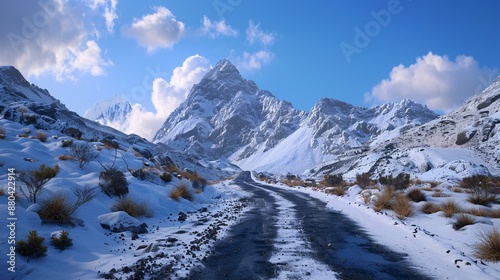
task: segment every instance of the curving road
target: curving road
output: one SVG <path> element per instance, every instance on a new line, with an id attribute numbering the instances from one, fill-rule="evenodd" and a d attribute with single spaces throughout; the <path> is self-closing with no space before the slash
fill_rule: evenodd
<path id="1" fill-rule="evenodd" d="M 227 237 L 217 242 L 212 254 L 203 263 L 204 267 L 192 272 L 189 279 L 311 279 L 430 279 L 412 267 L 405 255 L 394 252 L 376 243 L 356 224 L 340 213 L 329 210 L 325 202 L 291 190 L 282 189 L 258 183 L 252 180 L 249 172 L 243 172 L 233 182 L 252 194 L 247 200 L 252 209 L 247 211 L 242 221 L 231 228 Z"/>

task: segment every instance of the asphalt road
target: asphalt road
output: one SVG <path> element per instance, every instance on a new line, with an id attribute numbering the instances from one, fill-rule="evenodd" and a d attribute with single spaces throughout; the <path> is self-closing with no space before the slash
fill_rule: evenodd
<path id="1" fill-rule="evenodd" d="M 192 272 L 189 279 L 271 279 L 279 276 L 285 270 L 294 268 L 290 264 L 271 261 L 271 257 L 282 252 L 277 252 L 279 246 L 276 241 L 280 229 L 286 230 L 291 227 L 280 221 L 284 217 L 278 213 L 283 213 L 283 209 L 279 208 L 277 198 L 291 206 L 290 211 L 294 216 L 295 223 L 292 228 L 302 235 L 303 249 L 297 249 L 290 254 L 298 258 L 306 255 L 331 271 L 337 272 L 339 279 L 431 279 L 414 269 L 405 255 L 394 252 L 374 242 L 367 233 L 356 224 L 341 213 L 329 210 L 324 202 L 292 190 L 287 190 L 257 183 L 252 180 L 249 172 L 243 172 L 233 183 L 253 194 L 247 199 L 251 209 L 246 212 L 241 222 L 233 226 L 229 231 L 229 235 L 216 243 L 213 252 L 203 263 L 204 267 Z M 307 269 L 313 269 L 303 264 L 299 272 L 295 276 L 293 272 L 286 274 L 288 279 L 307 279 Z"/>

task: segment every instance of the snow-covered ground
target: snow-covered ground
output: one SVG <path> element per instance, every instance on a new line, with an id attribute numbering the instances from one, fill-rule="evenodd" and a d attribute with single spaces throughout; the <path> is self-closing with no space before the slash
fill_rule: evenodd
<path id="1" fill-rule="evenodd" d="M 61 147 L 61 141 L 71 139 L 76 143 L 80 141 L 62 135 L 57 131 L 43 131 L 49 138 L 43 143 L 35 137 L 17 137 L 29 130 L 29 135 L 36 136 L 37 129 L 5 120 L 0 120 L 0 125 L 5 131 L 6 139 L 0 139 L 0 187 L 7 189 L 9 169 L 14 168 L 17 174 L 22 171 L 38 169 L 42 163 L 52 167 L 57 163 L 61 172 L 48 182 L 38 198 L 38 203 L 58 193 L 66 196 L 71 203 L 77 199 L 72 190 L 87 186 L 96 188 L 98 196 L 78 209 L 75 214 L 74 226 L 66 225 L 43 224 L 38 214 L 34 212 L 40 205 L 33 205 L 24 198 L 18 190 L 22 185 L 17 177 L 15 181 L 17 187 L 14 216 L 8 216 L 8 193 L 0 198 L 1 228 L 0 233 L 0 279 L 99 279 L 99 273 L 104 274 L 114 271 L 116 277 L 131 276 L 135 270 L 143 268 L 144 272 L 159 271 L 162 264 L 171 264 L 164 273 L 170 273 L 172 278 L 184 277 L 189 273 L 189 269 L 199 264 L 209 252 L 211 244 L 224 235 L 226 230 L 239 219 L 241 211 L 245 211 L 245 205 L 239 199 L 247 194 L 235 187 L 223 182 L 204 187 L 204 191 L 197 193 L 186 179 L 180 180 L 174 177 L 169 184 L 157 184 L 135 178 L 126 169 L 137 169 L 155 164 L 131 151 L 119 150 L 115 166 L 125 172 L 129 187 L 128 197 L 138 202 L 145 202 L 152 213 L 152 217 L 139 217 L 139 222 L 147 224 L 148 233 L 138 234 L 138 238 L 133 240 L 130 231 L 115 233 L 101 227 L 99 216 L 111 213 L 112 205 L 118 201 L 118 197 L 109 197 L 102 192 L 98 186 L 100 173 L 103 169 L 102 165 L 109 165 L 114 161 L 115 151 L 111 149 L 98 149 L 99 156 L 96 161 L 92 161 L 81 170 L 75 160 L 59 160 L 59 155 L 68 154 L 68 148 Z M 5 225 L 15 221 L 14 239 L 18 241 L 25 238 L 29 231 L 36 230 L 39 236 L 45 238 L 44 244 L 48 247 L 45 257 L 29 259 L 16 254 L 15 259 L 15 273 L 9 271 L 8 256 L 10 246 L 9 239 L 10 231 Z M 73 242 L 73 246 L 61 251 L 51 245 L 51 234 L 62 230 L 67 231 Z M 193 202 L 182 198 L 177 201 L 169 197 L 170 191 L 182 183 L 188 184 L 193 196 Z M 179 218 L 181 212 L 186 214 L 186 220 L 181 222 Z M 103 143 L 93 142 L 96 147 Z M 6 220 L 10 217 L 16 220 Z"/>
<path id="2" fill-rule="evenodd" d="M 453 226 L 456 216 L 447 219 L 441 211 L 433 214 L 425 214 L 420 210 L 425 202 L 413 203 L 413 215 L 401 221 L 392 210 L 374 211 L 370 204 L 365 203 L 365 199 L 359 193 L 363 190 L 355 184 L 347 190 L 344 196 L 338 196 L 326 193 L 318 189 L 302 187 L 292 187 L 295 190 L 327 202 L 327 206 L 346 215 L 366 230 L 373 238 L 377 242 L 401 253 L 406 254 L 415 267 L 424 273 L 436 279 L 500 279 L 500 263 L 491 262 L 478 259 L 475 255 L 475 245 L 479 242 L 480 236 L 494 228 L 500 228 L 500 219 L 484 217 L 475 217 L 476 224 L 466 226 L 459 230 L 454 230 Z M 467 194 L 453 191 L 449 184 L 440 184 L 431 191 L 424 190 L 428 201 L 439 204 L 452 200 L 464 209 L 475 208 L 482 208 L 483 206 L 473 205 L 467 201 Z M 292 188 L 282 184 L 272 185 L 286 189 Z M 431 195 L 436 192 L 441 192 L 441 197 L 435 197 Z M 493 205 L 490 209 L 500 209 L 499 205 Z M 427 184 L 419 187 L 427 189 Z"/>
<path id="3" fill-rule="evenodd" d="M 126 171 L 126 177 L 129 184 L 129 196 L 138 201 L 144 201 L 152 211 L 152 217 L 140 217 L 139 222 L 147 224 L 148 234 L 139 234 L 134 241 L 130 232 L 113 233 L 101 226 L 98 217 L 112 212 L 111 207 L 119 198 L 109 198 L 98 189 L 97 197 L 77 210 L 75 226 L 43 224 L 33 206 L 21 195 L 16 201 L 15 217 L 16 221 L 15 240 L 24 239 L 30 230 L 36 230 L 48 246 L 47 257 L 29 259 L 16 255 L 15 274 L 8 271 L 7 255 L 9 251 L 9 232 L 7 228 L 8 196 L 0 196 L 0 210 L 3 228 L 0 232 L 0 279 L 95 279 L 101 274 L 112 272 L 118 277 L 126 277 L 134 274 L 134 268 L 142 268 L 146 271 L 175 278 L 187 277 L 190 269 L 196 269 L 210 252 L 215 240 L 222 238 L 229 227 L 238 221 L 247 208 L 240 198 L 249 195 L 228 181 L 207 186 L 203 192 L 196 194 L 193 190 L 194 200 L 172 200 L 168 195 L 181 181 L 175 178 L 170 183 L 163 185 L 139 180 Z M 446 218 L 442 212 L 424 214 L 420 210 L 424 202 L 413 203 L 414 214 L 401 222 L 391 210 L 375 212 L 360 194 L 360 186 L 351 186 L 342 198 L 304 187 L 297 187 L 293 190 L 325 200 L 332 209 L 343 213 L 358 223 L 378 242 L 398 252 L 406 254 L 415 267 L 437 279 L 498 279 L 500 275 L 500 264 L 477 259 L 474 254 L 474 248 L 483 233 L 500 226 L 500 219 L 485 217 L 476 217 L 476 223 L 455 231 L 452 226 L 456 217 Z M 72 190 L 86 186 L 97 187 L 99 174 L 103 169 L 99 161 L 92 162 L 81 170 L 75 160 L 63 161 L 57 157 L 68 152 L 68 148 L 61 147 L 61 141 L 70 138 L 62 135 L 57 131 L 44 131 L 49 138 L 43 143 L 34 137 L 17 137 L 29 129 L 32 136 L 36 135 L 37 129 L 0 119 L 0 124 L 6 132 L 6 137 L 0 141 L 0 187 L 7 187 L 9 168 L 15 168 L 17 172 L 36 169 L 43 163 L 50 166 L 59 165 L 60 173 L 48 183 L 39 200 L 61 193 L 74 202 L 75 198 Z M 435 168 L 412 176 L 425 180 L 439 180 L 443 183 L 429 190 L 426 183 L 420 186 L 430 202 L 441 203 L 452 200 L 465 209 L 483 207 L 467 203 L 467 193 L 455 192 L 453 188 L 459 178 L 484 173 L 486 164 L 465 149 L 424 148 L 407 150 L 396 159 L 400 163 L 387 166 L 417 166 L 430 162 Z M 269 260 L 274 263 L 287 263 L 291 270 L 283 270 L 279 278 L 286 279 L 288 273 L 306 278 L 327 276 L 333 278 L 336 274 L 310 257 L 307 242 L 300 230 L 299 222 L 289 201 L 277 194 L 272 194 L 278 206 L 280 228 L 275 244 L 277 252 Z M 119 170 L 136 169 L 155 164 L 136 155 L 132 151 L 120 150 L 116 166 Z M 62 252 L 50 245 L 51 235 L 62 230 L 68 231 L 74 245 Z M 99 160 L 103 165 L 114 162 L 114 150 L 103 148 L 99 153 Z M 300 268 L 305 265 L 315 268 L 316 275 L 305 275 Z M 178 219 L 180 211 L 187 215 L 185 222 Z M 403 169 L 387 170 L 395 174 Z M 499 205 L 493 205 L 489 209 L 500 209 Z M 361 168 L 351 172 L 362 173 Z M 441 196 L 433 196 L 438 190 Z M 99 141 L 92 144 L 99 147 Z M 287 185 L 278 187 L 290 189 Z"/>

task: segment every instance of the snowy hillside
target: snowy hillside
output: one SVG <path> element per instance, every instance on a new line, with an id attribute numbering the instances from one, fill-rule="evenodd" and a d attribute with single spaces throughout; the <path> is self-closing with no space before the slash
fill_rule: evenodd
<path id="1" fill-rule="evenodd" d="M 0 141 L 0 190 L 0 211 L 2 219 L 15 218 L 14 238 L 18 247 L 30 231 L 36 230 L 38 236 L 42 237 L 47 248 L 45 258 L 23 257 L 18 251 L 14 260 L 14 274 L 7 271 L 12 265 L 5 261 L 9 250 L 8 242 L 9 230 L 0 230 L 1 279 L 100 279 L 114 274 L 116 278 L 142 275 L 159 271 L 162 264 L 176 263 L 169 268 L 168 275 L 183 277 L 189 272 L 184 269 L 197 262 L 196 257 L 188 252 L 195 244 L 198 257 L 208 253 L 210 245 L 225 234 L 225 230 L 233 223 L 244 208 L 238 200 L 243 193 L 235 193 L 235 187 L 230 188 L 221 183 L 210 186 L 191 182 L 187 173 L 179 171 L 182 177 L 176 177 L 173 171 L 170 178 L 160 176 L 166 171 L 155 161 L 149 160 L 136 152 L 125 142 L 118 142 L 119 149 L 111 148 L 105 143 L 98 141 L 87 143 L 97 158 L 80 168 L 76 159 L 72 158 L 72 147 L 65 144 L 71 142 L 75 145 L 87 145 L 86 141 L 61 134 L 59 130 L 42 130 L 0 118 L 0 125 L 4 136 Z M 138 205 L 137 211 L 129 207 L 116 208 L 123 199 L 117 196 L 108 196 L 101 189 L 103 170 L 112 166 L 124 174 L 128 187 L 125 202 L 130 201 Z M 42 164 L 54 168 L 57 164 L 59 171 L 56 176 L 47 183 L 37 197 L 36 203 L 31 202 L 22 194 L 21 189 L 27 192 L 27 187 L 21 180 L 22 173 L 40 169 Z M 50 243 L 54 236 L 60 236 L 62 231 L 68 232 L 73 244 L 62 251 Z M 66 210 L 74 206 L 86 191 L 91 199 L 66 218 Z M 8 197 L 12 190 L 6 186 L 15 186 L 15 208 Z M 189 194 L 177 197 L 172 194 L 179 188 L 185 188 Z M 200 237 L 191 233 L 209 231 L 212 235 Z M 61 208 L 51 202 L 55 199 L 63 199 Z M 223 214 L 231 213 L 233 219 L 222 219 Z M 38 135 L 46 135 L 45 140 Z M 175 259 L 182 256 L 182 260 Z"/>
<path id="2" fill-rule="evenodd" d="M 222 60 L 197 84 L 192 89 L 187 99 L 170 115 L 154 138 L 154 142 L 161 143 L 178 150 L 184 150 L 190 154 L 211 159 L 228 158 L 243 169 L 273 172 L 295 172 L 300 173 L 347 150 L 362 147 L 374 139 L 377 135 L 404 126 L 413 126 L 425 123 L 438 116 L 422 105 L 406 100 L 396 104 L 391 103 L 371 108 L 358 107 L 333 99 L 322 99 L 308 112 L 299 111 L 286 101 L 280 101 L 267 91 L 259 89 L 254 82 L 243 79 L 237 69 L 228 60 Z"/>
<path id="3" fill-rule="evenodd" d="M 334 160 L 321 163 L 311 170 L 311 174 L 343 173 L 352 178 L 358 173 L 369 172 L 375 177 L 379 175 L 396 174 L 403 172 L 410 173 L 417 177 L 432 180 L 437 180 L 445 178 L 458 180 L 466 176 L 479 175 L 500 175 L 500 153 L 498 147 L 500 143 L 500 111 L 500 78 L 497 78 L 492 84 L 480 94 L 472 97 L 462 106 L 446 115 L 414 128 L 403 127 L 381 135 L 371 143 L 370 147 L 357 153 L 347 152 L 340 155 Z"/>
<path id="4" fill-rule="evenodd" d="M 0 118 L 31 127 L 27 129 L 34 134 L 37 130 L 55 130 L 61 134 L 88 140 L 113 140 L 121 142 L 134 151 L 151 160 L 158 155 L 166 156 L 183 168 L 198 171 L 201 175 L 210 179 L 225 177 L 238 171 L 238 168 L 223 160 L 208 160 L 199 157 L 187 156 L 181 151 L 174 150 L 162 144 L 156 145 L 136 135 L 127 135 L 116 129 L 82 117 L 66 108 L 64 104 L 53 98 L 47 90 L 43 90 L 28 82 L 16 68 L 9 66 L 2 66 L 0 70 Z M 96 117 L 98 121 L 109 122 L 120 121 L 125 118 L 130 108 L 130 104 L 118 96 L 110 101 L 96 104 L 93 110 L 88 111 L 88 117 Z"/>

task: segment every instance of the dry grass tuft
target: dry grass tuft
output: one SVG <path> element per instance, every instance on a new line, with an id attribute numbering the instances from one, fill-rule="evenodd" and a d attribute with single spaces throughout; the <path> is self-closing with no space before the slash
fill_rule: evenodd
<path id="1" fill-rule="evenodd" d="M 426 201 L 426 197 L 424 193 L 419 189 L 415 188 L 416 189 L 413 189 L 407 193 L 408 198 L 412 201 L 417 202 Z"/>
<path id="2" fill-rule="evenodd" d="M 463 188 L 459 187 L 456 187 L 452 188 L 452 191 L 455 193 L 464 193 L 465 191 Z"/>
<path id="3" fill-rule="evenodd" d="M 327 187 L 329 188 L 325 189 L 325 193 L 332 194 L 339 196 L 343 196 L 345 193 L 345 191 L 344 187 L 340 186 L 335 186 L 337 187 Z"/>
<path id="4" fill-rule="evenodd" d="M 478 258 L 490 261 L 496 262 L 500 261 L 500 234 L 498 228 L 494 228 L 488 232 L 482 232 L 479 236 L 479 243 L 475 244 L 475 254 Z"/>
<path id="5" fill-rule="evenodd" d="M 458 213 L 462 211 L 455 201 L 453 200 L 448 200 L 448 201 L 444 203 L 441 207 L 441 211 L 443 211 L 444 215 L 449 218 Z"/>
<path id="6" fill-rule="evenodd" d="M 72 160 L 74 159 L 74 157 L 70 155 L 64 154 L 63 154 L 59 156 L 58 159 L 63 161 Z"/>
<path id="7" fill-rule="evenodd" d="M 450 195 L 449 194 L 445 194 L 440 191 L 435 191 L 432 195 L 432 197 L 450 197 Z"/>
<path id="8" fill-rule="evenodd" d="M 305 182 L 301 180 L 284 179 L 283 178 L 280 182 L 290 187 L 304 186 L 305 184 Z"/>
<path id="9" fill-rule="evenodd" d="M 395 189 L 391 187 L 385 187 L 382 192 L 377 194 L 376 196 L 377 198 L 374 202 L 373 209 L 378 212 L 382 211 L 381 210 L 389 208 L 390 204 L 389 205 L 390 200 L 394 197 L 395 193 Z"/>
<path id="10" fill-rule="evenodd" d="M 488 216 L 491 218 L 500 218 L 500 209 L 493 209 L 488 212 Z"/>
<path id="11" fill-rule="evenodd" d="M 422 206 L 421 211 L 426 214 L 432 214 L 441 211 L 441 208 L 436 204 L 432 202 L 427 202 Z"/>
<path id="12" fill-rule="evenodd" d="M 486 206 L 492 203 L 494 203 L 498 201 L 498 199 L 497 195 L 486 190 L 484 190 L 476 189 L 476 190 L 469 194 L 469 196 L 467 200 L 468 201 L 473 204 Z"/>
<path id="13" fill-rule="evenodd" d="M 128 196 L 124 198 L 123 197 L 119 199 L 119 201 L 114 204 L 111 209 L 111 210 L 115 212 L 119 211 L 123 211 L 129 214 L 130 216 L 135 217 L 150 217 L 152 216 L 152 212 L 149 208 L 147 203 L 143 201 L 144 202 L 137 202 L 134 200 L 129 196 Z"/>
<path id="14" fill-rule="evenodd" d="M 397 217 L 401 220 L 405 219 L 407 217 L 411 216 L 413 212 L 412 208 L 412 204 L 409 198 L 405 195 L 401 193 L 401 194 L 396 195 L 394 202 L 392 206 L 393 211 L 396 213 Z"/>
<path id="15" fill-rule="evenodd" d="M 74 207 L 70 204 L 66 196 L 58 194 L 48 199 L 44 200 L 41 204 L 41 209 L 38 213 L 41 219 L 47 222 L 54 223 L 71 224 L 72 215 L 74 211 Z"/>
<path id="16" fill-rule="evenodd" d="M 172 190 L 169 195 L 169 197 L 175 200 L 180 200 L 181 197 L 190 201 L 193 201 L 193 196 L 188 188 L 187 184 L 185 183 L 181 183 L 179 186 L 173 189 Z"/>
<path id="17" fill-rule="evenodd" d="M 453 224 L 453 229 L 458 230 L 459 230 L 468 225 L 471 225 L 476 223 L 476 219 L 472 216 L 467 214 L 461 214 L 459 215 L 458 215 L 454 223 Z"/>
<path id="18" fill-rule="evenodd" d="M 42 142 L 46 142 L 48 138 L 46 133 L 42 132 L 40 132 L 40 131 L 36 133 L 36 138 Z"/>
<path id="19" fill-rule="evenodd" d="M 485 217 L 489 215 L 489 211 L 487 209 L 483 208 L 470 208 L 466 210 L 466 214 L 467 213 L 471 215 L 481 217 Z"/>

